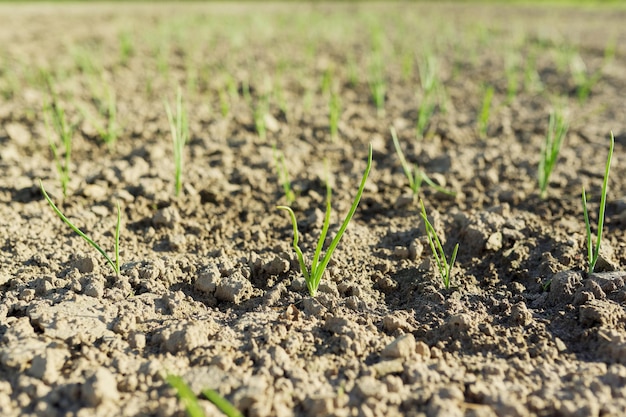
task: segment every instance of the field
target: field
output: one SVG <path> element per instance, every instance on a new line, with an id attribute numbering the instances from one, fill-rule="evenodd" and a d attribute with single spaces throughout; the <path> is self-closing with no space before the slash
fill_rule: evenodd
<path id="1" fill-rule="evenodd" d="M 620 6 L 526 5 L 443 3 L 287 3 L 259 4 L 0 4 L 0 371 L 0 416 L 183 416 L 188 413 L 171 381 L 177 375 L 199 397 L 198 406 L 208 416 L 223 415 L 217 405 L 225 399 L 245 416 L 626 416 L 626 194 L 626 30 L 626 9 Z M 305 268 L 320 260 L 319 287 L 305 278 L 296 250 L 291 215 L 293 209 Z M 51 204 L 107 254 L 101 254 L 62 221 Z M 583 186 L 588 208 L 588 230 L 583 207 Z M 350 208 L 355 208 L 351 221 L 343 223 Z M 333 240 L 337 250 L 324 257 Z"/>

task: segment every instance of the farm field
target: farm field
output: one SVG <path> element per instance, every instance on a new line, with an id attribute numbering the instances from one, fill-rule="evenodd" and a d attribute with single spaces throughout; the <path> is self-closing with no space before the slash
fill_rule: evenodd
<path id="1" fill-rule="evenodd" d="M 245 416 L 568 416 L 626 416 L 626 99 L 626 9 L 616 6 L 417 3 L 119 4 L 0 4 L 0 416 L 187 416 L 187 410 L 170 382 L 178 375 L 199 398 L 198 405 L 207 417 L 223 415 L 215 403 L 224 398 Z M 322 257 L 319 287 L 306 281 L 295 249 L 293 213 L 306 268 Z M 102 248 L 106 258 L 65 224 L 45 199 L 42 188 L 66 218 Z M 442 265 L 438 265 L 430 242 L 440 238 Z M 343 225 L 348 225 L 334 252 L 324 257 Z M 325 247 L 317 251 L 319 235 L 327 230 Z M 589 235 L 582 200 L 583 186 L 587 202 Z M 201 392 L 208 389 L 219 398 L 210 402 Z M 119 258 L 115 249 L 119 213 Z M 355 209 L 350 223 L 342 223 L 351 209 Z M 332 213 L 326 216 L 329 189 Z"/>

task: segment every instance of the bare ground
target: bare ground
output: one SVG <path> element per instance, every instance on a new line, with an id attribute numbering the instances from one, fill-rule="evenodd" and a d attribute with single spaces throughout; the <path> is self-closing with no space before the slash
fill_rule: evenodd
<path id="1" fill-rule="evenodd" d="M 626 416 L 626 290 L 624 283 L 626 205 L 623 156 L 626 137 L 626 34 L 621 27 L 626 17 L 623 9 L 367 3 L 341 6 L 319 5 L 1 5 L 0 10 L 0 121 L 0 415 L 5 416 L 160 416 L 185 415 L 173 389 L 163 379 L 168 372 L 180 375 L 195 389 L 214 388 L 247 416 Z M 368 142 L 374 147 L 374 166 L 357 213 L 332 260 L 315 299 L 308 296 L 291 244 L 292 230 L 287 216 L 274 207 L 286 202 L 276 175 L 273 144 L 284 153 L 297 198 L 294 206 L 306 254 L 311 257 L 323 219 L 326 161 L 333 185 L 333 236 L 349 207 L 365 166 Z M 395 125 L 410 160 L 457 195 L 451 198 L 424 185 L 420 193 L 448 251 L 461 243 L 450 290 L 444 288 L 431 257 L 417 203 L 413 201 L 388 132 Z M 50 98 L 46 73 L 75 127 L 68 197 L 63 197 L 48 142 L 41 106 Z M 589 190 L 594 225 L 611 129 L 616 137 L 601 261 L 595 274 L 588 274 L 580 189 Z M 163 101 L 173 102 L 177 85 L 182 85 L 189 113 L 191 137 L 185 151 L 184 189 L 174 197 L 171 141 Z M 563 107 L 571 124 L 545 200 L 538 197 L 536 170 L 551 108 Z M 39 178 L 68 217 L 111 253 L 117 200 L 122 204 L 121 274 L 115 277 L 102 258 L 58 219 L 40 195 Z M 428 50 L 436 57 L 444 92 L 422 140 L 415 139 L 415 126 L 421 101 L 419 69 Z M 120 132 L 114 148 L 105 146 L 79 109 L 87 106 L 93 114 L 107 84 L 115 92 Z M 373 45 L 378 43 L 384 61 L 385 113 L 378 113 L 369 95 Z M 342 99 L 338 138 L 330 138 L 325 73 Z M 578 100 L 574 61 L 601 75 L 586 101 Z M 496 88 L 486 135 L 476 128 L 486 83 Z M 264 139 L 258 135 L 253 111 L 271 91 Z M 506 66 L 513 61 L 518 92 L 507 101 Z M 212 403 L 200 400 L 208 415 L 220 415 Z M 606 61 L 605 50 L 616 44 L 615 58 Z M 125 38 L 132 47 L 127 56 L 123 51 Z"/>

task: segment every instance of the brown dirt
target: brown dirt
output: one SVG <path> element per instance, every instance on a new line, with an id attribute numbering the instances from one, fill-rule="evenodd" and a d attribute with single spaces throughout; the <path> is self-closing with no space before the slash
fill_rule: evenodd
<path id="1" fill-rule="evenodd" d="M 184 410 L 163 378 L 167 371 L 181 375 L 198 394 L 202 388 L 214 388 L 248 416 L 626 416 L 626 343 L 625 232 L 626 52 L 625 11 L 618 9 L 367 3 L 334 7 L 329 5 L 1 5 L 0 46 L 0 226 L 0 416 L 183 416 Z M 283 150 L 297 196 L 295 207 L 306 255 L 311 256 L 323 217 L 326 158 L 333 183 L 333 236 L 354 195 L 371 141 L 375 163 L 360 205 L 330 265 L 315 300 L 308 296 L 291 246 L 292 232 L 287 215 L 274 207 L 285 202 L 276 174 L 272 144 Z M 453 199 L 424 186 L 420 193 L 448 252 L 457 241 L 461 243 L 450 290 L 444 289 L 431 259 L 417 205 L 412 202 L 388 131 L 394 125 L 411 160 L 457 193 Z M 41 69 L 51 72 L 59 99 L 78 128 L 74 136 L 69 193 L 63 200 L 43 121 L 42 105 L 50 96 L 42 80 Z M 616 138 L 603 243 L 606 250 L 597 274 L 588 275 L 580 186 L 591 191 L 592 221 L 595 225 L 610 130 Z M 539 199 L 535 172 L 549 114 L 557 98 L 572 122 L 545 200 Z M 122 275 L 116 277 L 96 252 L 61 223 L 43 199 L 37 185 L 39 177 L 67 216 L 111 253 L 116 200 L 123 206 Z M 185 150 L 184 193 L 174 198 L 171 140 L 163 100 L 172 101 L 180 84 L 189 110 L 191 138 Z M 446 98 L 435 112 L 424 140 L 415 140 L 414 128 L 420 101 L 418 62 L 427 49 L 437 57 Z M 77 109 L 87 106 L 95 113 L 94 100 L 107 83 L 116 93 L 121 133 L 115 148 L 109 150 Z M 387 86 L 385 115 L 376 114 L 368 83 L 372 39 L 380 42 Z M 579 52 L 589 71 L 602 74 L 587 101 L 579 103 L 566 46 Z M 330 140 L 327 93 L 321 91 L 323 75 L 330 68 L 342 105 L 338 139 Z M 282 94 L 270 100 L 266 140 L 256 133 L 252 108 L 242 95 L 247 84 L 254 104 L 272 87 Z M 496 89 L 486 137 L 479 137 L 476 124 L 486 82 Z M 510 56 L 519 57 L 519 93 L 507 103 L 505 65 Z M 126 60 L 120 51 L 122 36 L 132 39 L 133 51 Z M 603 66 L 604 49 L 614 41 L 616 57 Z M 83 55 L 91 54 L 95 69 L 80 64 Z M 219 414 L 211 403 L 201 401 L 209 416 Z M 229 103 L 228 115 L 220 112 L 222 102 Z"/>

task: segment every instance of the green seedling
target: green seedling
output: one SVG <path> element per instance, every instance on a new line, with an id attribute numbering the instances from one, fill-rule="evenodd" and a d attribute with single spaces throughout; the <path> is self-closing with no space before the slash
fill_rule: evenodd
<path id="1" fill-rule="evenodd" d="M 274 158 L 278 176 L 279 181 L 282 185 L 287 203 L 289 206 L 295 202 L 295 194 L 291 187 L 291 183 L 286 165 L 284 156 L 282 152 L 277 149 L 275 145 L 273 147 L 274 154 Z"/>
<path id="2" fill-rule="evenodd" d="M 613 60 L 615 56 L 616 47 L 615 43 L 610 43 L 605 49 L 603 62 L 601 67 L 593 73 L 588 72 L 587 67 L 579 54 L 574 53 L 570 65 L 573 77 L 577 87 L 576 91 L 579 102 L 584 103 L 589 96 L 594 86 L 599 82 L 602 77 L 602 72 L 605 66 Z"/>
<path id="3" fill-rule="evenodd" d="M 257 132 L 261 140 L 265 140 L 267 136 L 266 116 L 269 112 L 269 96 L 265 95 L 259 99 L 256 105 L 253 110 L 253 114 L 255 126 Z"/>
<path id="4" fill-rule="evenodd" d="M 119 45 L 120 63 L 121 65 L 126 66 L 130 58 L 134 53 L 135 49 L 133 43 L 132 35 L 128 32 L 121 32 L 118 36 Z"/>
<path id="5" fill-rule="evenodd" d="M 491 109 L 492 102 L 494 94 L 494 86 L 487 86 L 484 93 L 482 105 L 478 120 L 478 129 L 480 137 L 485 138 L 487 134 L 488 125 Z"/>
<path id="6" fill-rule="evenodd" d="M 544 200 L 547 196 L 547 190 L 549 182 L 549 178 L 557 161 L 561 146 L 568 129 L 568 125 L 565 121 L 562 113 L 553 111 L 550 114 L 548 131 L 542 147 L 538 169 L 538 183 L 540 191 L 540 197 Z"/>
<path id="7" fill-rule="evenodd" d="M 416 128 L 416 135 L 418 139 L 422 139 L 436 108 L 436 94 L 439 87 L 439 81 L 437 75 L 437 64 L 434 56 L 427 54 L 418 66 L 420 79 L 421 95 L 421 102 L 419 106 Z"/>
<path id="8" fill-rule="evenodd" d="M 582 201 L 586 230 L 586 237 L 588 261 L 588 272 L 593 273 L 599 257 L 605 215 L 606 199 L 607 189 L 611 163 L 614 147 L 614 136 L 611 131 L 611 141 L 605 169 L 603 184 L 601 194 L 601 199 L 598 218 L 598 228 L 595 246 L 592 241 L 592 235 L 588 212 L 587 199 L 587 195 L 583 185 L 582 192 Z"/>
<path id="9" fill-rule="evenodd" d="M 327 187 L 326 210 L 322 230 L 316 248 L 310 269 L 307 268 L 303 253 L 298 244 L 299 240 L 299 235 L 296 218 L 292 209 L 287 206 L 278 206 L 277 209 L 286 210 L 290 216 L 292 223 L 294 236 L 293 243 L 293 247 L 297 255 L 301 271 L 305 279 L 309 293 L 313 297 L 315 297 L 322 277 L 330 260 L 353 216 L 361 199 L 372 164 L 372 146 L 370 143 L 367 165 L 354 201 L 337 234 L 331 242 L 323 258 L 320 260 L 321 252 L 323 248 L 330 223 L 331 209 L 331 187 L 327 180 Z"/>
<path id="10" fill-rule="evenodd" d="M 449 289 L 451 280 L 451 271 L 454 265 L 457 255 L 459 246 L 458 242 L 455 246 L 449 261 L 446 256 L 442 243 L 437 233 L 431 223 L 429 222 L 423 201 L 420 199 L 421 209 L 421 216 L 424 221 L 427 236 L 431 250 L 435 259 L 438 270 L 443 282 L 445 289 Z"/>
<path id="11" fill-rule="evenodd" d="M 86 108 L 82 107 L 80 109 L 83 115 L 93 126 L 96 130 L 99 136 L 111 151 L 113 149 L 117 140 L 119 131 L 117 120 L 117 109 L 115 92 L 110 88 L 106 88 L 106 103 L 102 103 L 100 100 L 96 99 L 96 105 L 100 118 L 106 120 L 106 122 L 101 122 L 98 118 L 93 116 Z"/>
<path id="12" fill-rule="evenodd" d="M 101 64 L 98 63 L 95 58 L 96 51 L 90 49 L 86 47 L 75 47 L 71 52 L 73 56 L 76 67 L 80 72 L 87 75 L 98 76 L 102 75 L 102 69 Z"/>
<path id="13" fill-rule="evenodd" d="M 225 87 L 224 88 L 220 88 L 219 93 L 218 91 L 220 106 L 220 110 L 222 117 L 227 117 L 230 111 L 230 106 L 229 97 Z"/>
<path id="14" fill-rule="evenodd" d="M 400 161 L 405 174 L 409 182 L 409 186 L 412 192 L 414 201 L 416 201 L 423 181 L 437 191 L 452 196 L 456 195 L 455 192 L 446 189 L 437 184 L 428 177 L 425 172 L 420 169 L 416 164 L 412 166 L 407 162 L 398 140 L 395 128 L 390 128 L 390 129 L 395 149 Z"/>
<path id="15" fill-rule="evenodd" d="M 332 67 L 328 67 L 323 73 L 320 87 L 322 95 L 326 95 L 330 93 L 332 89 L 333 83 L 333 71 Z"/>
<path id="16" fill-rule="evenodd" d="M 182 188 L 183 156 L 184 148 L 189 136 L 188 118 L 187 113 L 182 103 L 182 93 L 179 86 L 177 94 L 176 109 L 176 115 L 172 114 L 169 104 L 165 102 L 166 111 L 170 127 L 173 145 L 175 168 L 175 196 L 179 195 Z"/>
<path id="17" fill-rule="evenodd" d="M 102 248 L 77 227 L 66 217 L 52 201 L 44 189 L 42 181 L 40 179 L 40 188 L 45 199 L 53 210 L 61 219 L 65 223 L 77 234 L 81 237 L 102 255 L 103 255 L 107 262 L 113 270 L 116 275 L 120 275 L 119 244 L 120 229 L 121 221 L 121 210 L 119 202 L 117 204 L 117 218 L 115 234 L 115 242 L 114 246 L 115 256 L 115 262 L 110 258 Z"/>
<path id="18" fill-rule="evenodd" d="M 386 86 L 382 62 L 378 61 L 382 58 L 377 58 L 370 68 L 370 86 L 372 98 L 379 117 L 383 116 L 385 112 L 385 102 Z"/>
<path id="19" fill-rule="evenodd" d="M 369 68 L 369 82 L 372 99 L 377 111 L 379 117 L 383 116 L 385 112 L 385 97 L 386 93 L 385 70 L 385 63 L 382 52 L 383 48 L 383 39 L 384 37 L 382 28 L 381 28 L 373 24 L 371 36 L 371 58 Z"/>
<path id="20" fill-rule="evenodd" d="M 540 77 L 539 73 L 537 69 L 537 57 L 538 53 L 536 50 L 536 48 L 531 45 L 524 59 L 523 58 L 525 64 L 523 77 L 524 81 L 524 87 L 525 91 L 534 93 L 543 91 L 543 84 Z"/>
<path id="21" fill-rule="evenodd" d="M 341 114 L 341 103 L 340 98 L 338 93 L 333 92 L 330 97 L 329 106 L 329 115 L 330 135 L 333 142 L 337 140 L 338 134 L 338 126 Z"/>
<path id="22" fill-rule="evenodd" d="M 519 55 L 512 53 L 507 56 L 505 63 L 505 74 L 507 82 L 506 97 L 507 103 L 511 103 L 516 96 L 519 88 L 518 73 L 519 75 Z"/>
<path id="23" fill-rule="evenodd" d="M 67 190 L 70 179 L 71 151 L 72 147 L 72 139 L 74 128 L 67 120 L 65 112 L 56 99 L 53 99 L 52 104 L 44 104 L 44 119 L 48 136 L 49 143 L 55 162 L 58 175 L 60 179 L 63 197 L 67 197 Z M 50 132 L 51 124 L 53 129 L 60 141 L 62 148 L 62 155 L 56 140 Z"/>
<path id="24" fill-rule="evenodd" d="M 358 66 L 354 56 L 352 53 L 349 53 L 347 57 L 347 61 L 348 81 L 349 85 L 354 88 L 358 85 L 359 81 L 359 75 Z"/>
<path id="25" fill-rule="evenodd" d="M 414 56 L 412 51 L 404 51 L 401 57 L 401 68 L 402 78 L 405 82 L 409 82 L 413 73 L 414 60 Z"/>
<path id="26" fill-rule="evenodd" d="M 175 389 L 179 398 L 185 407 L 188 417 L 205 417 L 204 411 L 200 405 L 197 397 L 191 389 L 180 376 L 172 375 L 171 374 L 166 376 L 166 382 Z M 243 417 L 243 414 L 236 409 L 232 403 L 231 403 L 214 390 L 206 389 L 201 393 L 218 408 L 222 413 L 228 417 Z"/>
<path id="27" fill-rule="evenodd" d="M 430 122 L 435 110 L 436 106 L 435 100 L 432 95 L 426 95 L 422 97 L 422 99 L 418 111 L 418 116 L 416 126 L 416 135 L 417 139 L 423 139 Z"/>

